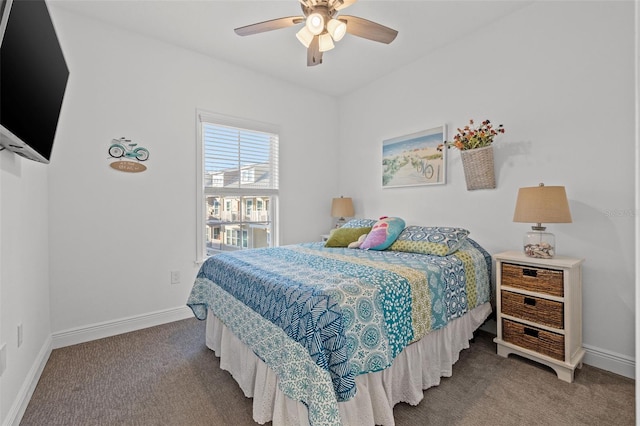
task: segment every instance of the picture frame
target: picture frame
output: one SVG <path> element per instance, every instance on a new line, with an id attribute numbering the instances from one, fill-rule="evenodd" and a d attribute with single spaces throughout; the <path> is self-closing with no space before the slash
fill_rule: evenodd
<path id="1" fill-rule="evenodd" d="M 447 150 L 444 146 L 440 151 L 437 147 L 446 141 L 446 124 L 422 131 L 382 141 L 382 188 L 388 188 L 414 186 L 446 184 L 446 176 Z"/>

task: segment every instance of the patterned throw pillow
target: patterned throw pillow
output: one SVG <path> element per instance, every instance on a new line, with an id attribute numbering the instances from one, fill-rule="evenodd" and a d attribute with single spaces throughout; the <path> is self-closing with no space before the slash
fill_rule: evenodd
<path id="1" fill-rule="evenodd" d="M 338 228 L 331 231 L 328 239 L 325 244 L 325 247 L 347 247 L 351 243 L 357 241 L 361 235 L 366 234 L 371 230 L 371 227 L 362 227 L 360 228 Z"/>
<path id="2" fill-rule="evenodd" d="M 389 249 L 395 251 L 410 252 L 443 256 L 450 254 L 458 250 L 469 234 L 468 230 L 462 228 L 448 227 L 432 227 L 410 226 L 405 228 L 397 239 Z"/>
<path id="3" fill-rule="evenodd" d="M 364 242 L 360 245 L 359 249 L 383 250 L 387 249 L 398 237 L 404 228 L 405 224 L 403 219 L 396 217 L 383 217 L 374 224 L 371 230 L 368 234 Z"/>
<path id="4" fill-rule="evenodd" d="M 341 228 L 353 228 L 372 227 L 378 221 L 375 219 L 365 219 L 361 218 L 359 219 L 352 219 L 348 221 L 348 222 L 341 226 Z"/>

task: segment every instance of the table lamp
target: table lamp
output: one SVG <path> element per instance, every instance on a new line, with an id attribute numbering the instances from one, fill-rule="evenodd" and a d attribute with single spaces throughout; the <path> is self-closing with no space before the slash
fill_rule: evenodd
<path id="1" fill-rule="evenodd" d="M 537 223 L 532 226 L 532 231 L 526 233 L 524 237 L 524 251 L 527 256 L 538 258 L 553 258 L 556 252 L 555 237 L 552 233 L 544 232 L 547 228 L 541 225 L 545 223 L 571 223 L 572 219 L 564 186 L 546 186 L 542 182 L 536 187 L 519 188 L 513 220 L 514 222 Z"/>
<path id="2" fill-rule="evenodd" d="M 333 198 L 332 202 L 331 213 L 332 217 L 337 217 L 338 219 L 335 227 L 338 228 L 342 226 L 346 222 L 345 217 L 354 217 L 354 209 L 352 199 L 347 197 L 347 198 L 341 196 L 340 198 Z"/>

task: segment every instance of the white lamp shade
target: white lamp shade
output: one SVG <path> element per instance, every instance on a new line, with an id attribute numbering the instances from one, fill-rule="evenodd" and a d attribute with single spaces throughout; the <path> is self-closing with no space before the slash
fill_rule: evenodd
<path id="1" fill-rule="evenodd" d="M 308 29 L 313 35 L 319 35 L 324 29 L 324 19 L 322 15 L 318 13 L 312 13 L 307 17 L 305 25 Z"/>
<path id="2" fill-rule="evenodd" d="M 331 19 L 327 25 L 327 29 L 333 40 L 337 42 L 343 38 L 346 33 L 346 24 L 343 22 L 336 19 Z"/>
<path id="3" fill-rule="evenodd" d="M 301 30 L 296 33 L 296 36 L 299 41 L 307 48 L 308 48 L 313 39 L 314 35 L 308 30 L 307 26 L 303 26 Z"/>
<path id="4" fill-rule="evenodd" d="M 324 52 L 332 49 L 335 47 L 332 39 L 329 33 L 325 33 L 319 36 L 319 50 L 320 52 Z"/>

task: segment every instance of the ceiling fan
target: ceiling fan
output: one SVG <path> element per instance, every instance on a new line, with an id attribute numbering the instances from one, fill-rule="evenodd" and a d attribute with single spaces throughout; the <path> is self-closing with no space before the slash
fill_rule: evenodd
<path id="1" fill-rule="evenodd" d="M 323 53 L 334 48 L 334 41 L 339 41 L 347 33 L 367 39 L 388 44 L 392 42 L 397 36 L 397 31 L 382 25 L 356 16 L 342 15 L 338 16 L 338 12 L 356 2 L 358 0 L 299 0 L 304 16 L 294 16 L 275 19 L 240 27 L 235 29 L 236 34 L 243 36 L 284 28 L 304 23 L 304 27 L 295 35 L 298 39 L 307 49 L 307 66 L 321 65 Z"/>

